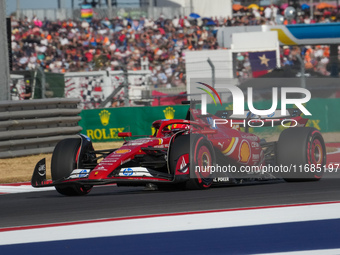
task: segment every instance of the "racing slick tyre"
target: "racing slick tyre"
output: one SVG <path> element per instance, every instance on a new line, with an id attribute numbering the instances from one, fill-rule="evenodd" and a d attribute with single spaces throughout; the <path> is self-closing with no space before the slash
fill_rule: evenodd
<path id="1" fill-rule="evenodd" d="M 280 136 L 277 145 L 277 160 L 278 166 L 282 165 L 287 169 L 280 171 L 283 178 L 286 182 L 301 181 L 316 181 L 320 180 L 323 174 L 325 163 L 326 165 L 326 153 L 325 144 L 322 135 L 317 129 L 310 127 L 300 127 L 296 128 L 289 128 L 283 131 Z"/>
<path id="2" fill-rule="evenodd" d="M 186 184 L 186 189 L 205 189 L 209 188 L 212 184 L 213 180 L 211 171 L 210 167 L 215 165 L 216 160 L 215 153 L 213 147 L 210 142 L 205 136 L 201 135 L 190 135 L 190 179 Z"/>
<path id="3" fill-rule="evenodd" d="M 75 138 L 68 138 L 70 139 L 65 139 L 59 142 L 55 148 L 52 157 L 51 165 L 51 169 L 52 181 L 60 180 L 61 179 L 70 176 L 73 170 L 77 168 L 77 164 L 77 160 L 82 161 L 83 160 L 84 150 L 82 153 L 83 155 L 77 155 L 80 149 L 81 143 L 81 139 Z M 91 190 L 93 186 L 87 185 L 71 184 L 73 185 L 59 185 L 54 187 L 60 194 L 68 196 L 77 196 L 84 195 L 88 194 Z M 81 168 L 81 162 L 79 162 L 78 164 Z"/>
<path id="4" fill-rule="evenodd" d="M 169 148 L 168 165 L 169 165 L 170 173 L 175 176 L 176 172 L 176 168 L 179 161 L 183 160 L 182 156 L 183 157 L 187 158 L 186 163 L 189 163 L 190 139 L 190 135 L 176 135 L 173 139 Z M 175 183 L 169 183 L 171 184 L 163 183 L 157 184 L 158 190 L 167 190 L 165 191 L 174 190 L 182 190 L 186 189 L 186 182 L 187 176 L 185 176 L 188 172 L 188 165 L 186 168 L 184 163 L 184 166 L 181 172 L 184 174 L 181 176 L 176 176 L 176 180 Z"/>

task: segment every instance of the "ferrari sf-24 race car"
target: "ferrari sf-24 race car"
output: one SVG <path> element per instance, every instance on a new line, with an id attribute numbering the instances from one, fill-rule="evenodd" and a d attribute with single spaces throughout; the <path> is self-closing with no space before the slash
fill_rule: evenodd
<path id="1" fill-rule="evenodd" d="M 251 114 L 245 119 L 233 119 L 232 111 L 217 111 L 214 115 L 210 114 L 202 115 L 200 110 L 191 105 L 185 119 L 158 120 L 153 122 L 152 126 L 155 131 L 153 135 L 134 140 L 125 141 L 122 147 L 116 149 L 102 150 L 94 150 L 91 140 L 86 136 L 79 133 L 79 138 L 71 138 L 60 141 L 56 146 L 52 155 L 51 168 L 51 174 L 52 180 L 46 180 L 46 168 L 45 159 L 40 160 L 35 167 L 31 182 L 33 187 L 39 187 L 54 186 L 59 193 L 69 196 L 82 195 L 88 194 L 94 185 L 102 185 L 115 183 L 119 186 L 134 186 L 149 185 L 163 189 L 173 188 L 206 189 L 215 184 L 233 183 L 237 184 L 253 180 L 267 180 L 273 178 L 279 178 L 289 181 L 308 181 L 319 180 L 322 176 L 322 171 L 300 171 L 307 168 L 317 166 L 321 168 L 326 165 L 326 152 L 323 137 L 317 129 L 305 126 L 307 119 L 303 118 L 299 109 L 288 109 L 289 115 L 263 119 L 259 115 L 254 119 L 250 119 Z M 288 117 L 295 127 L 289 127 L 280 134 L 278 141 L 268 142 L 254 134 L 249 133 L 249 126 L 260 126 L 278 125 Z M 277 166 L 284 167 L 285 171 L 270 173 L 260 170 L 267 166 Z M 122 132 L 118 136 L 131 139 L 135 138 L 128 132 Z M 217 124 L 217 120 L 233 121 L 233 125 Z M 214 171 L 217 166 L 226 170 L 221 173 Z M 242 171 L 246 167 L 259 170 Z"/>

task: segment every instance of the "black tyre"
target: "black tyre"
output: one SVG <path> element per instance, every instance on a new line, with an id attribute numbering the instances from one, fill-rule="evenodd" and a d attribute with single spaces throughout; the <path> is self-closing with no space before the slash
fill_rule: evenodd
<path id="1" fill-rule="evenodd" d="M 202 135 L 198 135 L 193 134 L 189 135 L 179 135 L 175 137 L 170 146 L 169 153 L 168 163 L 171 174 L 175 174 L 176 170 L 176 166 L 178 169 L 178 164 L 185 166 L 182 160 L 186 161 L 190 165 L 187 169 L 183 167 L 183 174 L 187 175 L 176 175 L 176 179 L 174 184 L 171 185 L 177 189 L 206 189 L 210 187 L 212 183 L 213 179 L 211 178 L 211 174 L 209 170 L 209 166 L 215 165 L 216 160 L 214 150 L 210 142 Z M 206 167 L 209 171 L 201 171 L 195 172 L 196 166 L 201 166 Z M 164 189 L 164 187 L 169 187 L 169 185 L 159 184 L 159 189 Z M 187 173 L 191 173 L 188 177 Z"/>
<path id="2" fill-rule="evenodd" d="M 277 146 L 277 162 L 279 166 L 281 165 L 286 167 L 286 169 L 290 169 L 290 172 L 281 171 L 281 175 L 285 181 L 291 182 L 292 181 L 317 181 L 321 179 L 326 161 L 326 153 L 325 144 L 322 135 L 317 129 L 309 127 L 302 127 L 298 128 L 288 128 L 281 133 Z"/>
<path id="3" fill-rule="evenodd" d="M 168 161 L 170 172 L 171 174 L 175 174 L 177 164 L 180 157 L 186 154 L 189 154 L 190 150 L 190 135 L 177 135 L 179 136 L 175 137 L 171 144 L 170 149 Z"/>
<path id="4" fill-rule="evenodd" d="M 170 172 L 170 174 L 174 175 L 176 179 L 171 183 L 159 183 L 157 184 L 158 190 L 168 191 L 175 190 L 182 190 L 186 189 L 186 185 L 187 177 L 185 174 L 190 170 L 186 169 L 183 172 L 184 175 L 180 176 L 175 176 L 176 168 L 176 167 L 178 163 L 182 158 L 182 156 L 186 154 L 189 155 L 190 147 L 190 136 L 188 135 L 181 135 L 179 134 L 174 137 L 173 136 L 169 150 L 168 165 Z M 189 156 L 186 157 L 189 158 Z"/>
<path id="5" fill-rule="evenodd" d="M 79 151 L 80 151 L 81 139 L 71 138 L 60 141 L 55 148 L 52 156 L 51 169 L 52 181 L 56 181 L 64 178 L 70 176 L 71 172 L 79 166 L 81 168 L 81 162 L 76 162 L 82 160 L 82 155 L 78 155 Z M 63 184 L 55 187 L 58 192 L 63 195 L 70 196 L 75 196 L 84 195 L 88 194 L 91 190 L 93 186 L 87 185 L 77 185 L 79 184 L 65 185 Z"/>
<path id="6" fill-rule="evenodd" d="M 215 166 L 216 160 L 214 151 L 213 147 L 209 141 L 205 136 L 201 135 L 191 135 L 190 138 L 191 147 L 190 150 L 190 179 L 187 183 L 187 189 L 207 189 L 211 186 L 213 181 L 212 174 L 210 170 L 210 166 Z"/>

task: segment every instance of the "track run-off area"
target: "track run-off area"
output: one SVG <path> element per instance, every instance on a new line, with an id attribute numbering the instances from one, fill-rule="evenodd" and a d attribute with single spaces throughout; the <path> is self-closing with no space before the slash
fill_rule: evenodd
<path id="1" fill-rule="evenodd" d="M 207 190 L 187 191 L 162 191 L 150 190 L 143 187 L 119 187 L 112 185 L 105 187 L 95 187 L 89 195 L 81 197 L 63 197 L 51 188 L 34 190 L 25 183 L 0 186 L 0 230 L 0 254 L 37 254 L 37 251 L 44 251 L 44 254 L 151 254 L 310 254 L 340 254 L 340 178 L 326 175 L 318 182 L 299 182 L 287 183 L 280 180 L 269 181 L 245 185 L 218 187 Z M 340 162 L 339 150 L 328 154 L 328 164 Z"/>

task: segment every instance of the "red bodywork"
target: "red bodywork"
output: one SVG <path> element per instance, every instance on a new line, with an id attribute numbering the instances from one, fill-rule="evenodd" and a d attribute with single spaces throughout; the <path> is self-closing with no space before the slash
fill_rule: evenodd
<path id="1" fill-rule="evenodd" d="M 179 125 L 181 130 L 185 129 L 192 134 L 203 134 L 211 142 L 215 149 L 218 149 L 224 155 L 233 161 L 243 165 L 259 165 L 264 162 L 264 154 L 260 144 L 260 138 L 256 135 L 240 131 L 238 127 L 220 124 L 214 129 L 206 119 L 201 117 L 201 111 L 197 109 L 190 110 L 193 121 L 177 119 L 165 120 L 158 120 L 153 123 L 153 127 L 157 130 L 154 136 L 139 139 L 126 142 L 123 146 L 103 159 L 93 170 L 88 177 L 89 180 L 107 179 L 110 178 L 118 180 L 121 179 L 131 180 L 170 181 L 169 179 L 156 178 L 152 177 L 142 177 L 122 176 L 108 177 L 109 174 L 123 164 L 131 160 L 138 155 L 143 155 L 148 154 L 141 148 L 168 148 L 171 141 L 172 131 L 166 128 L 173 125 L 175 130 Z M 307 120 L 298 116 L 291 118 L 297 121 L 300 125 L 304 125 Z M 215 119 L 221 119 L 212 115 L 208 118 Z M 174 171 L 178 174 L 183 174 L 176 171 Z M 238 123 L 236 119 L 234 123 Z M 128 133 L 126 136 L 130 136 Z"/>
<path id="2" fill-rule="evenodd" d="M 197 109 L 190 109 L 186 119 L 157 120 L 152 125 L 155 131 L 153 136 L 127 141 L 119 149 L 113 150 L 107 155 L 93 168 L 88 170 L 86 175 L 79 173 L 59 181 L 54 182 L 48 186 L 55 186 L 73 182 L 82 184 L 97 185 L 112 183 L 133 183 L 179 182 L 180 177 L 189 178 L 190 171 L 187 171 L 189 163 L 189 151 L 180 155 L 176 161 L 175 169 L 170 169 L 168 159 L 171 145 L 174 139 L 179 133 L 187 135 L 192 134 L 196 134 L 203 135 L 211 144 L 215 151 L 219 151 L 225 158 L 239 165 L 244 165 L 257 166 L 265 162 L 265 156 L 258 136 L 245 132 L 240 131 L 240 126 L 236 121 L 243 122 L 235 119 L 234 125 L 221 124 L 214 126 L 211 124 L 216 120 L 221 120 L 220 117 L 213 115 L 201 115 L 201 111 Z M 293 116 L 286 116 L 295 121 L 300 126 L 304 126 L 308 120 L 296 114 Z M 36 187 L 47 186 L 47 183 L 42 180 L 34 180 L 31 184 Z M 120 133 L 120 136 L 126 137 L 130 137 L 132 133 Z M 137 161 L 142 158 L 146 158 L 149 160 Z M 263 123 L 267 124 L 270 120 L 266 119 Z M 277 120 L 282 120 L 286 118 L 282 117 Z M 257 123 L 254 119 L 252 123 Z M 157 158 L 162 159 L 157 162 Z M 186 180 L 182 178 L 181 181 Z"/>

